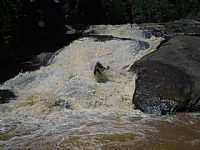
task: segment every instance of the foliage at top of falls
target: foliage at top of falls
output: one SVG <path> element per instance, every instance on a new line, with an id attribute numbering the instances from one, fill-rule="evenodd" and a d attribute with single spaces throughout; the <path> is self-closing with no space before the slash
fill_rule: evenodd
<path id="1" fill-rule="evenodd" d="M 77 0 L 65 1 L 63 0 L 64 6 L 64 12 L 67 17 L 66 18 L 69 22 L 76 23 L 74 22 L 83 23 L 89 23 L 100 24 L 104 23 L 115 24 L 130 22 L 136 23 L 151 22 L 164 22 L 173 20 L 187 17 L 191 12 L 198 11 L 200 7 L 199 0 L 94 0 L 82 0 L 84 1 Z"/>
<path id="2" fill-rule="evenodd" d="M 94 24 L 103 24 L 107 23 L 111 24 L 115 24 L 131 22 L 135 23 L 150 22 L 164 22 L 187 17 L 191 13 L 198 12 L 200 5 L 199 0 L 69 0 L 71 1 L 63 0 L 45 0 L 41 1 L 37 0 L 32 1 L 20 0 L 3 0 L 0 4 L 0 13 L 2 17 L 0 18 L 0 22 L 16 22 L 20 20 L 18 19 L 24 15 L 28 15 L 29 10 L 33 13 L 39 9 L 43 9 L 43 11 L 48 10 L 46 9 L 51 9 L 52 5 L 62 5 L 62 11 L 65 16 L 65 20 L 67 24 L 71 23 Z M 59 10 L 51 10 L 54 11 L 61 11 Z"/>

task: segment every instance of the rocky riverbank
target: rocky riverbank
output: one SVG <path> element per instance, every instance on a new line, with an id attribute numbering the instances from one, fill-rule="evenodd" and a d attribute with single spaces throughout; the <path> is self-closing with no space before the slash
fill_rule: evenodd
<path id="1" fill-rule="evenodd" d="M 137 62 L 131 67 L 131 71 L 135 71 L 138 75 L 138 79 L 136 81 L 136 89 L 133 98 L 133 104 L 135 104 L 136 109 L 139 109 L 146 113 L 163 114 L 170 114 L 176 112 L 180 112 L 187 111 L 191 112 L 196 111 L 200 111 L 200 72 L 200 38 L 192 36 L 176 36 L 164 44 L 156 51 L 147 55 Z"/>

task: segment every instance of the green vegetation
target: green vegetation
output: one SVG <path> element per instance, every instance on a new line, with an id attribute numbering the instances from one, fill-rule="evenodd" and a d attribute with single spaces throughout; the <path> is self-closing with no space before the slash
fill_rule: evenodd
<path id="1" fill-rule="evenodd" d="M 156 22 L 161 22 L 172 21 L 178 19 L 190 17 L 191 19 L 194 16 L 199 14 L 200 6 L 200 0 L 69 0 L 60 0 L 64 7 L 64 14 L 67 16 L 65 21 L 72 24 L 76 23 L 91 24 L 104 24 L 108 23 L 113 24 L 127 23 L 128 22 L 133 23 Z M 198 20 L 200 18 L 194 18 Z"/>
<path id="2" fill-rule="evenodd" d="M 198 0 L 127 0 L 128 4 L 126 5 L 130 5 L 129 7 L 131 6 L 131 16 L 130 21 L 139 23 L 146 22 L 162 22 L 171 21 L 176 19 L 185 18 L 191 13 L 194 11 L 199 11 L 200 9 L 200 1 Z M 125 4 L 127 2 L 124 0 Z"/>

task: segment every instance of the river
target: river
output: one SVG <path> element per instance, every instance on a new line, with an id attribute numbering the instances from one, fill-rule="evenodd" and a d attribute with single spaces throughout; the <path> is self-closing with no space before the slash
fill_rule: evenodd
<path id="1" fill-rule="evenodd" d="M 130 66 L 137 60 L 149 53 L 155 50 L 158 45 L 163 41 L 163 38 L 151 36 L 150 32 L 141 30 L 138 25 L 100 25 L 96 26 L 92 26 L 85 31 L 85 36 L 72 42 L 71 44 L 61 49 L 50 59 L 49 64 L 35 71 L 22 73 L 0 85 L 0 89 L 12 89 L 17 96 L 17 99 L 0 106 L 0 149 L 53 149 L 95 149 L 99 150 L 104 149 L 145 149 L 198 149 L 200 146 L 200 117 L 198 113 L 182 113 L 174 115 L 158 116 L 145 114 L 138 110 L 134 110 L 132 103 L 132 96 L 134 91 L 136 75 L 128 71 Z M 110 68 L 106 73 L 108 80 L 104 83 L 99 83 L 95 80 L 93 72 L 95 65 L 98 61 Z M 63 101 L 71 107 L 67 109 L 63 106 L 56 106 L 55 103 L 59 101 Z"/>

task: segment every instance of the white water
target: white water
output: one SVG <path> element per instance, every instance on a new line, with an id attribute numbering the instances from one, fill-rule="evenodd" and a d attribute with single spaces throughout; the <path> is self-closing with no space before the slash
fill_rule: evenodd
<path id="1" fill-rule="evenodd" d="M 1 140 L 0 143 L 5 149 L 5 147 L 13 149 L 17 146 L 22 150 L 22 147 L 38 149 L 44 145 L 47 150 L 48 146 L 58 148 L 63 146 L 69 149 L 76 149 L 76 144 L 79 149 L 94 147 L 96 149 L 101 149 L 101 146 L 111 141 L 115 143 L 120 142 L 114 140 L 113 137 L 118 136 L 127 139 L 127 141 L 130 144 L 145 136 L 145 132 L 153 132 L 156 130 L 143 124 L 148 117 L 140 112 L 133 109 L 132 102 L 132 97 L 135 86 L 135 75 L 128 72 L 130 66 L 137 60 L 148 53 L 155 50 L 163 39 L 152 36 L 149 40 L 145 37 L 145 33 L 136 26 L 131 27 L 130 25 L 106 26 L 102 25 L 100 26 L 92 26 L 85 33 L 92 33 L 99 36 L 81 38 L 75 41 L 68 46 L 63 48 L 46 67 L 42 67 L 38 70 L 31 72 L 21 73 L 17 76 L 1 85 L 0 89 L 12 89 L 18 97 L 17 100 L 14 100 L 7 104 L 0 106 L 0 126 L 2 135 L 0 135 Z M 108 82 L 104 83 L 97 83 L 93 75 L 93 71 L 96 61 L 100 61 L 105 66 L 110 66 L 110 70 L 107 72 Z M 55 102 L 59 100 L 65 100 L 71 105 L 71 109 L 66 109 L 55 106 Z M 116 37 L 110 38 L 104 41 L 97 39 L 101 36 L 106 39 L 105 35 Z M 136 120 L 139 116 L 140 121 Z"/>

